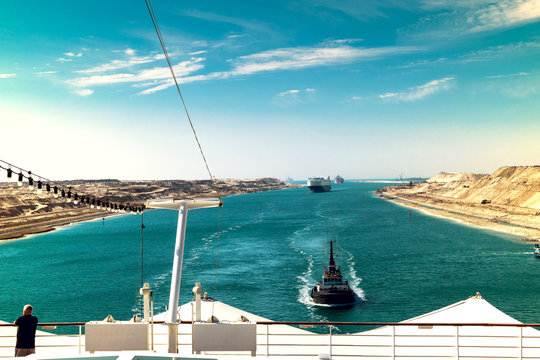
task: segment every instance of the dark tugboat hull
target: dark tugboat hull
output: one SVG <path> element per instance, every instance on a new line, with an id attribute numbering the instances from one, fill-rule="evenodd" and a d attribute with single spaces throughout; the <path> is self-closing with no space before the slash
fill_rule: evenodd
<path id="1" fill-rule="evenodd" d="M 314 303 L 318 304 L 333 305 L 342 305 L 355 303 L 356 299 L 353 292 L 338 292 L 316 291 L 313 289 L 311 293 L 312 298 Z"/>

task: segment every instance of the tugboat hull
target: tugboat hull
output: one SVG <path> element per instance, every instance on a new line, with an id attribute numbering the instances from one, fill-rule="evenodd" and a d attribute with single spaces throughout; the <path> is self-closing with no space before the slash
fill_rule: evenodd
<path id="1" fill-rule="evenodd" d="M 338 292 L 318 291 L 314 288 L 312 290 L 311 295 L 313 302 L 317 304 L 334 305 L 340 305 L 351 304 L 356 301 L 354 294 L 351 292 Z"/>

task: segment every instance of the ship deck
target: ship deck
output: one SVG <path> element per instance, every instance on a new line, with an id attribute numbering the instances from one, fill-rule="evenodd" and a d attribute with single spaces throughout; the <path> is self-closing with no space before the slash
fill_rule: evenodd
<path id="1" fill-rule="evenodd" d="M 36 340 L 36 354 L 29 358 L 42 359 L 78 358 L 123 359 L 191 358 L 214 359 L 247 358 L 290 359 L 349 359 L 353 358 L 376 359 L 540 359 L 540 331 L 535 329 L 539 324 L 523 324 L 497 309 L 480 297 L 473 297 L 421 316 L 398 323 L 360 323 L 276 322 L 241 310 L 218 301 L 202 301 L 201 318 L 206 320 L 212 316 L 219 318 L 220 323 L 191 323 L 195 303 L 187 303 L 180 307 L 181 324 L 178 333 L 178 354 L 167 353 L 168 327 L 162 323 L 165 318 L 165 313 L 156 315 L 148 326 L 148 350 L 117 350 L 88 352 L 86 347 L 95 340 L 86 339 L 84 332 L 86 325 L 82 323 L 57 324 L 57 326 L 70 326 L 76 328 L 75 335 L 57 335 L 39 329 Z M 3 322 L 0 326 L 0 357 L 12 357 L 16 328 Z M 371 330 L 346 334 L 337 333 L 336 328 L 346 331 L 347 326 L 371 326 Z M 237 350 L 218 350 L 220 344 L 232 345 Z M 306 328 L 323 328 L 323 333 L 315 333 Z M 121 326 L 130 322 L 114 322 Z M 201 350 L 201 354 L 193 354 L 196 349 Z M 105 340 L 101 347 L 108 348 Z M 127 331 L 124 336 L 130 337 Z"/>

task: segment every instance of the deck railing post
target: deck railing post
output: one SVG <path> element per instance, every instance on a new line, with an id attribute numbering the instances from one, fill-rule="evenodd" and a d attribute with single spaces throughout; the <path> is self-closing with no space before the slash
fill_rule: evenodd
<path id="1" fill-rule="evenodd" d="M 524 359 L 523 358 L 523 327 L 520 327 L 520 360 Z"/>
<path id="2" fill-rule="evenodd" d="M 332 359 L 332 325 L 329 325 L 329 358 Z"/>
<path id="3" fill-rule="evenodd" d="M 83 353 L 81 352 L 82 336 L 82 327 L 81 325 L 77 326 L 79 327 L 79 334 L 78 338 L 79 342 L 79 348 L 78 346 L 79 354 Z"/>
<path id="4" fill-rule="evenodd" d="M 459 326 L 456 326 L 456 356 L 457 360 L 461 359 L 460 358 L 459 340 Z"/>
<path id="5" fill-rule="evenodd" d="M 395 343 L 396 345 L 395 338 L 395 326 L 392 326 L 392 359 L 395 360 L 396 353 L 395 348 Z"/>
<path id="6" fill-rule="evenodd" d="M 268 358 L 269 354 L 269 326 L 267 323 L 266 328 L 266 355 Z"/>

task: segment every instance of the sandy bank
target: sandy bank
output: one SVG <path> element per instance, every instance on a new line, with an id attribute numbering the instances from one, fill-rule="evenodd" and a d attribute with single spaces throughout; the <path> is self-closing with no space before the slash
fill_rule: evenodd
<path id="1" fill-rule="evenodd" d="M 120 181 L 116 180 L 96 181 L 85 181 L 61 182 L 74 193 L 89 195 L 99 199 L 121 203 L 142 204 L 149 200 L 159 198 L 188 198 L 226 196 L 306 186 L 295 184 L 289 184 L 273 178 L 261 179 L 218 179 L 214 185 L 209 180 L 189 181 L 180 180 L 162 181 Z M 116 213 L 100 210 L 79 204 L 69 203 L 64 199 L 54 197 L 44 193 L 39 195 L 23 186 L 19 188 L 13 184 L 5 183 L 0 183 L 0 240 L 10 240 L 22 238 L 28 235 L 43 233 L 55 230 L 59 227 L 79 222 L 116 215 Z"/>
<path id="2" fill-rule="evenodd" d="M 423 183 L 404 185 L 389 186 L 375 192 L 381 197 L 407 207 L 415 208 L 432 215 L 454 219 L 469 225 L 520 236 L 523 241 L 540 242 L 540 203 L 538 195 L 540 191 L 540 167 L 534 166 L 504 167 L 490 175 L 482 174 L 455 174 L 441 173 Z"/>
<path id="3" fill-rule="evenodd" d="M 527 242 L 540 242 L 540 229 L 529 228 L 508 224 L 500 223 L 495 220 L 483 218 L 482 217 L 458 213 L 452 210 L 436 208 L 422 204 L 413 202 L 409 199 L 402 199 L 395 196 L 390 196 L 383 194 L 379 196 L 398 205 L 418 210 L 428 215 L 442 218 L 451 219 L 463 224 L 484 229 L 501 232 L 514 235 L 521 237 L 520 241 Z"/>

